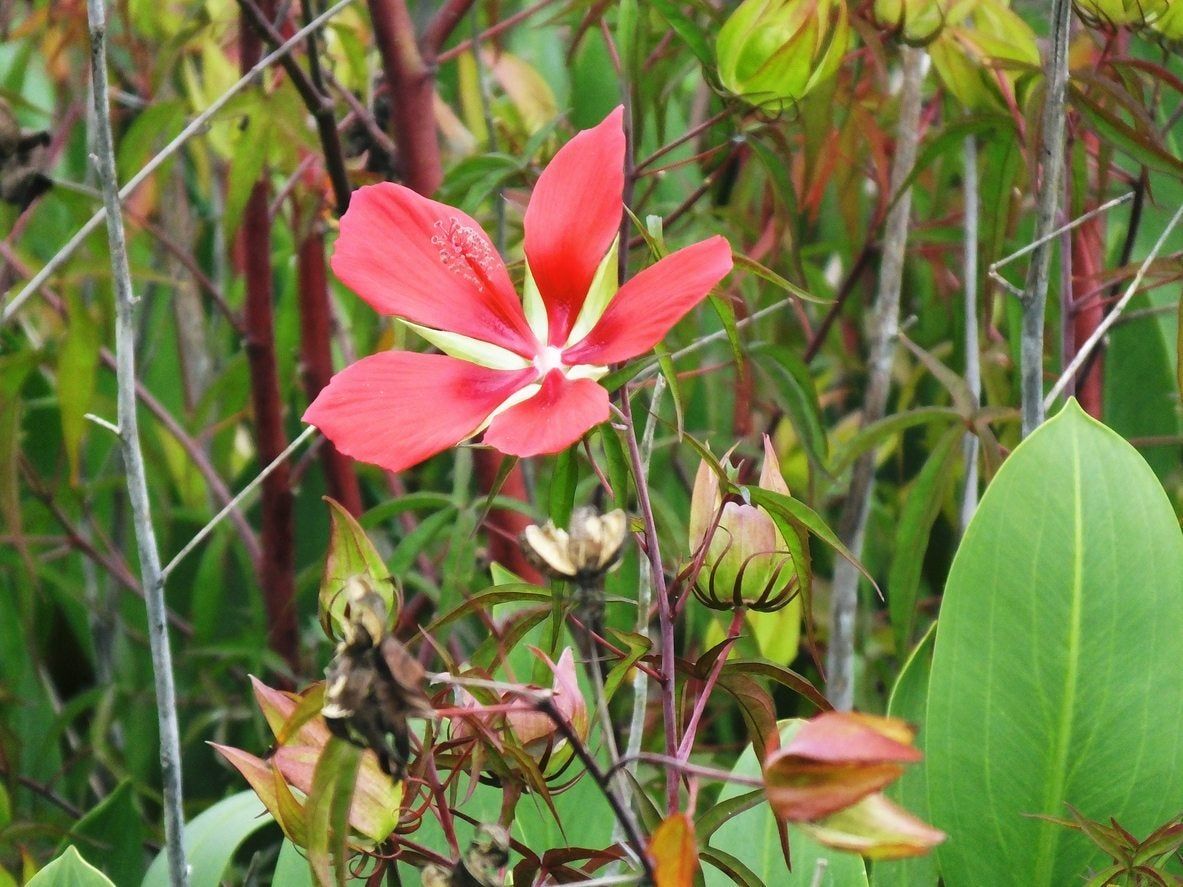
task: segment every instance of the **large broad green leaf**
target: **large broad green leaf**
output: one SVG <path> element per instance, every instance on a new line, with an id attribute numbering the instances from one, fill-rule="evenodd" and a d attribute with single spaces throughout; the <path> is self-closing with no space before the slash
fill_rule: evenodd
<path id="1" fill-rule="evenodd" d="M 1178 386 L 1171 353 L 1175 350 L 1176 329 L 1173 318 L 1160 315 L 1145 317 L 1137 322 L 1117 325 L 1109 332 L 1104 365 L 1104 422 L 1125 438 L 1146 437 L 1169 441 L 1177 438 L 1180 432 L 1180 418 L 1176 409 Z M 1141 452 L 1158 477 L 1164 481 L 1179 467 L 1181 450 L 1177 444 L 1147 446 Z M 1178 294 L 1167 287 L 1131 301 L 1131 308 L 1162 307 L 1178 301 Z"/>
<path id="2" fill-rule="evenodd" d="M 919 726 L 914 746 L 924 752 L 926 736 L 924 721 L 935 635 L 935 623 L 925 634 L 902 667 L 889 697 L 887 714 Z M 936 854 L 930 854 L 906 859 L 875 861 L 872 870 L 872 884 L 876 887 L 935 887 L 938 882 Z M 906 768 L 902 776 L 884 790 L 888 797 L 922 820 L 929 821 L 926 762 L 922 761 Z"/>
<path id="3" fill-rule="evenodd" d="M 113 883 L 104 874 L 84 860 L 75 848 L 70 846 L 58 857 L 29 880 L 27 887 L 114 887 Z"/>
<path id="4" fill-rule="evenodd" d="M 184 831 L 184 840 L 187 858 L 190 868 L 190 887 L 218 887 L 239 846 L 255 831 L 274 822 L 252 790 L 246 790 L 216 803 L 186 825 Z M 168 887 L 170 882 L 166 852 L 162 850 L 148 870 L 142 887 Z"/>
<path id="5" fill-rule="evenodd" d="M 273 884 L 288 887 L 315 887 L 310 868 L 306 859 L 295 845 L 285 839 L 282 844 L 273 875 Z"/>
<path id="6" fill-rule="evenodd" d="M 1034 816 L 1064 817 L 1069 804 L 1095 820 L 1114 818 L 1140 836 L 1183 808 L 1183 670 L 1183 535 L 1161 486 L 1134 449 L 1071 402 L 1012 453 L 988 489 L 954 560 L 939 619 L 925 722 L 928 789 L 932 822 L 950 835 L 939 851 L 939 867 L 947 887 L 1005 884 L 1056 887 L 1076 883 L 1105 860 L 1084 836 Z"/>
<path id="7" fill-rule="evenodd" d="M 732 817 L 709 837 L 709 846 L 727 854 L 746 866 L 763 884 L 781 887 L 864 887 L 868 884 L 864 862 L 860 856 L 822 847 L 791 825 L 789 829 L 793 871 L 786 871 L 777 826 L 769 805 L 762 800 L 758 804 Z M 750 744 L 740 757 L 732 771 L 733 775 L 759 779 L 762 773 L 760 764 Z M 731 887 L 735 881 L 709 862 L 709 854 L 704 851 L 703 873 L 707 887 Z M 731 783 L 723 788 L 716 806 L 752 791 L 749 786 Z"/>

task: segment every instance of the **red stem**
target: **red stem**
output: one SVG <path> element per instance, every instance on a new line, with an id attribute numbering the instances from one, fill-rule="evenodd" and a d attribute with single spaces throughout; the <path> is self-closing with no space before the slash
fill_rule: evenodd
<path id="1" fill-rule="evenodd" d="M 287 446 L 282 419 L 282 404 L 275 349 L 271 257 L 271 221 L 268 204 L 268 187 L 265 177 L 255 183 L 245 207 L 239 239 L 246 285 L 244 324 L 259 464 L 269 465 Z M 264 480 L 262 487 L 262 512 L 260 577 L 268 619 L 268 641 L 270 648 L 284 658 L 293 671 L 298 671 L 298 636 L 295 603 L 293 497 L 289 486 L 290 466 L 285 461 Z M 240 23 L 240 64 L 244 74 L 261 58 L 261 40 L 243 13 Z M 263 14 L 274 17 L 274 2 L 264 3 Z"/>
<path id="2" fill-rule="evenodd" d="M 676 710 L 676 658 L 673 608 L 665 578 L 658 535 L 631 408 L 629 385 L 625 385 L 620 395 L 620 412 L 626 426 L 625 436 L 636 490 L 638 508 L 642 514 L 653 592 L 657 600 L 661 642 L 660 658 L 661 670 L 661 688 L 666 756 L 675 758 L 678 746 Z M 672 770 L 667 776 L 667 812 L 673 814 L 678 808 L 678 777 Z"/>
<path id="3" fill-rule="evenodd" d="M 314 222 L 312 229 L 301 242 L 298 251 L 298 288 L 301 325 L 301 366 L 304 385 L 309 401 L 315 398 L 328 383 L 333 373 L 331 346 L 332 325 L 330 311 L 323 231 L 318 222 Z M 319 450 L 329 494 L 354 516 L 360 515 L 363 509 L 360 489 L 351 459 L 339 452 L 330 441 L 324 440 Z"/>
<path id="4" fill-rule="evenodd" d="M 474 0 L 444 0 L 434 18 L 425 26 L 420 44 L 424 56 L 430 60 L 434 60 L 445 42 L 474 4 Z"/>
<path id="5" fill-rule="evenodd" d="M 693 748 L 699 724 L 715 685 L 727 660 L 733 645 L 738 638 L 743 625 L 745 608 L 741 607 L 736 609 L 724 643 L 725 645 L 714 662 L 702 689 L 678 750 L 677 757 L 680 762 L 687 762 Z"/>
<path id="6" fill-rule="evenodd" d="M 1086 341 L 1105 317 L 1105 304 L 1101 299 L 1087 299 L 1086 292 L 1095 285 L 1100 272 L 1104 245 L 1104 220 L 1099 216 L 1082 224 L 1071 233 L 1072 272 L 1071 281 L 1071 321 L 1070 326 L 1071 346 L 1064 355 L 1065 362 L 1071 360 L 1080 344 Z M 1076 395 L 1083 409 L 1095 418 L 1100 419 L 1102 410 L 1102 382 L 1103 358 L 1098 347 L 1097 355 L 1075 380 Z"/>
<path id="7" fill-rule="evenodd" d="M 443 176 L 436 130 L 434 104 L 434 72 L 425 62 L 419 50 L 410 13 L 404 0 L 368 0 L 376 41 L 382 61 L 387 86 L 392 98 L 392 126 L 394 137 L 400 151 L 400 167 L 405 184 L 420 194 L 431 195 L 441 184 Z"/>

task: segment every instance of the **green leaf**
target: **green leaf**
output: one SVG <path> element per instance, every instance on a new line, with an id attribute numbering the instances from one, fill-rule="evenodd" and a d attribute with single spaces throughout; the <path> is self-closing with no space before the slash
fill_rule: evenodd
<path id="1" fill-rule="evenodd" d="M 63 434 L 63 441 L 69 465 L 71 482 L 78 483 L 79 459 L 82 439 L 88 423 L 84 416 L 90 407 L 95 387 L 101 340 L 99 327 L 73 290 L 69 290 L 67 297 L 70 318 L 58 358 L 58 395 Z"/>
<path id="2" fill-rule="evenodd" d="M 118 169 L 122 172 L 121 178 L 125 181 L 144 166 L 158 151 L 182 129 L 186 122 L 187 104 L 182 98 L 150 103 L 132 117 L 132 121 L 119 142 L 117 156 Z M 175 158 L 165 162 L 158 173 L 156 181 L 166 181 Z"/>
<path id="3" fill-rule="evenodd" d="M 68 844 L 78 844 L 93 859 L 99 862 L 102 869 L 116 884 L 135 884 L 143 876 L 146 860 L 141 844 L 143 837 L 143 814 L 137 809 L 132 781 L 128 779 L 122 782 L 98 804 L 81 818 L 70 830 L 69 837 L 58 848 L 59 855 L 66 852 Z"/>
<path id="4" fill-rule="evenodd" d="M 558 454 L 554 461 L 549 490 L 549 518 L 556 526 L 565 527 L 569 524 L 578 480 L 578 467 L 575 447 L 569 447 Z"/>
<path id="5" fill-rule="evenodd" d="M 306 808 L 309 829 L 308 864 L 317 883 L 323 887 L 329 887 L 333 884 L 343 887 L 347 877 L 347 840 L 349 833 L 349 816 L 363 749 L 334 735 L 326 744 L 317 762 L 311 791 Z M 330 870 L 331 860 L 335 860 L 335 878 Z"/>
<path id="6" fill-rule="evenodd" d="M 853 437 L 835 456 L 831 469 L 833 475 L 839 475 L 853 464 L 862 453 L 878 445 L 887 439 L 912 427 L 929 424 L 935 426 L 965 421 L 957 410 L 946 407 L 921 407 L 900 413 L 894 414 L 869 425 Z"/>
<path id="7" fill-rule="evenodd" d="M 307 860 L 296 846 L 286 839 L 282 843 L 272 878 L 272 884 L 287 887 L 315 887 Z"/>
<path id="8" fill-rule="evenodd" d="M 609 425 L 600 426 L 599 436 L 607 463 L 607 476 L 612 487 L 614 508 L 626 508 L 628 503 L 630 484 L 629 480 L 631 475 L 627 455 L 619 433 Z"/>
<path id="9" fill-rule="evenodd" d="M 794 533 L 796 526 L 803 525 L 814 536 L 827 544 L 837 553 L 849 561 L 878 589 L 875 580 L 861 563 L 849 550 L 818 514 L 806 505 L 790 496 L 756 487 L 744 487 L 753 503 L 763 507 L 769 512 L 786 540 Z"/>
<path id="10" fill-rule="evenodd" d="M 241 112 L 233 143 L 234 162 L 229 164 L 224 219 L 224 229 L 227 237 L 233 236 L 240 224 L 253 187 L 263 175 L 272 140 L 272 130 L 265 122 L 268 117 L 255 93 L 242 96 Z"/>
<path id="11" fill-rule="evenodd" d="M 274 823 L 253 791 L 245 790 L 211 806 L 186 825 L 184 831 L 184 843 L 190 870 L 190 887 L 219 887 L 230 863 L 243 842 L 261 828 Z M 166 851 L 161 851 L 149 868 L 141 887 L 169 887 L 170 883 Z"/>
<path id="12" fill-rule="evenodd" d="M 715 66 L 715 60 L 709 43 L 702 29 L 681 10 L 683 5 L 672 0 L 653 0 L 653 6 L 666 21 L 672 30 L 686 45 L 708 71 L 712 71 Z"/>
<path id="13" fill-rule="evenodd" d="M 726 673 L 733 671 L 751 676 L 766 677 L 792 690 L 806 699 L 820 711 L 832 710 L 832 706 L 822 693 L 805 677 L 786 667 L 762 658 L 741 658 L 729 660 L 722 670 Z"/>
<path id="14" fill-rule="evenodd" d="M 1072 106 L 1082 113 L 1102 138 L 1124 151 L 1135 160 L 1148 168 L 1171 174 L 1178 178 L 1183 178 L 1183 162 L 1158 143 L 1155 132 L 1141 131 L 1123 120 L 1115 113 L 1096 102 L 1086 92 L 1069 83 L 1069 99 Z"/>
<path id="15" fill-rule="evenodd" d="M 1019 883 L 1036 887 L 1076 883 L 1105 859 L 1084 836 L 1034 816 L 1063 817 L 1068 803 L 1092 820 L 1115 818 L 1133 833 L 1147 833 L 1179 809 L 1183 794 L 1183 736 L 1183 672 L 1179 667 L 1179 644 L 1183 634 L 1183 541 L 1173 509 L 1153 473 L 1134 449 L 1071 402 L 1015 450 L 988 488 L 953 563 L 939 619 L 927 708 L 927 770 L 931 819 L 951 837 L 938 851 L 942 876 L 948 886 Z"/>
<path id="16" fill-rule="evenodd" d="M 9 530 L 15 537 L 15 546 L 24 553 L 24 543 L 22 535 L 23 517 L 21 506 L 19 474 L 19 458 L 21 454 L 21 423 L 23 412 L 23 404 L 19 395 L 28 375 L 37 364 L 39 358 L 36 352 L 29 351 L 8 356 L 0 357 L 0 514 Z"/>
<path id="17" fill-rule="evenodd" d="M 708 301 L 720 320 L 722 324 L 738 370 L 742 374 L 744 366 L 744 352 L 734 308 L 730 300 L 713 293 L 708 296 Z"/>
<path id="18" fill-rule="evenodd" d="M 28 881 L 27 887 L 114 887 L 113 883 L 95 867 L 86 862 L 74 847 L 70 846 L 56 859 L 40 871 Z"/>
<path id="19" fill-rule="evenodd" d="M 775 345 L 762 345 L 752 351 L 759 363 L 775 381 L 771 391 L 787 415 L 810 460 L 814 465 L 824 469 L 828 454 L 828 445 L 816 389 L 807 365 L 790 347 Z"/>
<path id="20" fill-rule="evenodd" d="M 363 576 L 367 578 L 372 589 L 384 599 L 389 619 L 393 621 L 397 613 L 397 598 L 394 584 L 389 571 L 363 529 L 348 511 L 333 499 L 324 497 L 330 508 L 331 527 L 329 547 L 319 592 L 319 615 L 321 626 L 329 637 L 335 640 L 341 637 L 340 627 L 347 601 L 341 592 L 352 577 Z"/>
<path id="21" fill-rule="evenodd" d="M 733 856 L 715 848 L 700 849 L 700 858 L 704 863 L 708 863 L 729 877 L 732 883 L 744 887 L 764 887 L 763 883 L 754 872 Z"/>
<path id="22" fill-rule="evenodd" d="M 1178 397 L 1178 385 L 1172 360 L 1177 332 L 1171 317 L 1149 316 L 1135 323 L 1116 324 L 1108 333 L 1104 374 L 1103 416 L 1105 423 L 1124 438 L 1146 437 L 1175 438 L 1181 433 L 1180 417 L 1173 406 Z M 1179 447 L 1153 446 L 1142 450 L 1144 458 L 1164 483 L 1179 466 Z M 1177 293 L 1164 288 L 1147 296 L 1136 297 L 1129 305 L 1130 311 L 1150 307 L 1164 307 L 1179 301 Z M 1176 329 L 1183 331 L 1182 323 Z"/>
<path id="23" fill-rule="evenodd" d="M 753 259 L 736 251 L 733 255 L 733 260 L 735 265 L 776 286 L 787 293 L 804 301 L 819 304 L 832 304 L 833 300 L 815 296 L 803 288 L 795 284 Z"/>
<path id="24" fill-rule="evenodd" d="M 616 644 L 624 649 L 624 654 L 621 658 L 612 668 L 605 681 L 604 690 L 605 703 L 611 700 L 634 665 L 651 649 L 652 643 L 648 637 L 632 632 L 609 628 L 608 631 Z"/>
<path id="25" fill-rule="evenodd" d="M 964 429 L 955 426 L 946 430 L 938 440 L 908 493 L 899 517 L 887 587 L 889 611 L 898 653 L 901 657 L 909 645 L 915 629 L 916 603 L 924 557 L 928 547 L 932 528 L 950 488 L 958 453 L 958 445 L 964 438 Z"/>
<path id="26" fill-rule="evenodd" d="M 924 721 L 936 626 L 934 622 L 902 667 L 889 697 L 887 715 L 920 726 L 913 746 L 923 753 L 926 736 Z M 936 887 L 938 878 L 936 854 L 930 853 L 923 856 L 894 860 L 876 860 L 872 870 L 873 887 Z M 928 796 L 925 763 L 921 761 L 906 768 L 902 776 L 884 790 L 887 797 L 922 820 L 929 820 Z"/>
<path id="27" fill-rule="evenodd" d="M 790 824 L 789 832 L 792 855 L 792 873 L 786 870 L 776 822 L 768 804 L 761 802 L 752 808 L 738 812 L 713 832 L 709 843 L 711 847 L 738 861 L 763 884 L 781 887 L 863 887 L 868 883 L 864 863 L 859 856 L 821 847 Z M 752 748 L 748 745 L 732 769 L 731 774 L 749 779 L 762 779 L 761 765 Z M 752 792 L 748 785 L 727 783 L 715 804 L 724 805 Z M 706 887 L 731 887 L 735 882 L 720 870 L 706 865 L 704 873 Z M 820 864 L 824 869 L 819 881 L 814 879 Z M 780 724 L 782 731 L 789 722 L 783 720 Z M 712 861 L 704 850 L 703 860 Z"/>
<path id="28" fill-rule="evenodd" d="M 425 630 L 429 634 L 436 632 L 461 617 L 496 604 L 517 601 L 524 601 L 534 603 L 551 603 L 554 597 L 553 593 L 548 589 L 526 583 L 515 583 L 507 585 L 494 586 L 477 593 L 449 612 L 441 616 Z"/>
<path id="29" fill-rule="evenodd" d="M 680 381 L 669 350 L 662 342 L 655 344 L 654 351 L 657 357 L 661 373 L 668 387 L 675 410 L 675 419 L 678 439 L 680 440 L 684 433 L 684 409 Z"/>
<path id="30" fill-rule="evenodd" d="M 1000 130 L 1012 126 L 1010 118 L 999 114 L 983 113 L 958 118 L 949 123 L 938 132 L 928 137 L 916 161 L 911 170 L 894 194 L 885 212 L 893 208 L 903 194 L 907 193 L 917 178 L 939 158 L 947 154 L 962 151 L 965 136 L 973 135 L 982 136 L 986 142 Z"/>

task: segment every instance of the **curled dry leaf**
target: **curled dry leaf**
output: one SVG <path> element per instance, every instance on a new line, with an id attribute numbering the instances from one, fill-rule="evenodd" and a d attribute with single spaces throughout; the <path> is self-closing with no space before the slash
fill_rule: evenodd
<path id="1" fill-rule="evenodd" d="M 912 744 L 914 732 L 909 725 L 896 719 L 844 712 L 828 712 L 802 723 L 784 747 L 771 751 L 764 763 L 765 791 L 773 811 L 780 819 L 797 823 L 820 843 L 873 858 L 893 858 L 924 854 L 946 836 L 886 799 L 879 791 L 902 774 L 904 764 L 917 762 L 922 756 Z"/>
<path id="2" fill-rule="evenodd" d="M 654 865 L 656 887 L 692 887 L 700 869 L 696 836 L 693 821 L 687 813 L 679 812 L 670 815 L 661 823 L 650 838 L 648 851 Z"/>

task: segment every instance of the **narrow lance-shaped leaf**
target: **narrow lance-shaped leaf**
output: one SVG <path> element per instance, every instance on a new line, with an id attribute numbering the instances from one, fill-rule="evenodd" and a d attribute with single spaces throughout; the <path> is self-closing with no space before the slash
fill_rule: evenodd
<path id="1" fill-rule="evenodd" d="M 341 637 L 340 626 L 346 602 L 343 590 L 350 579 L 357 576 L 366 577 L 373 591 L 381 596 L 391 618 L 395 617 L 397 599 L 389 571 L 363 529 L 348 511 L 336 501 L 326 497 L 330 510 L 331 527 L 329 549 L 319 593 L 320 622 L 327 635 L 335 639 Z"/>

